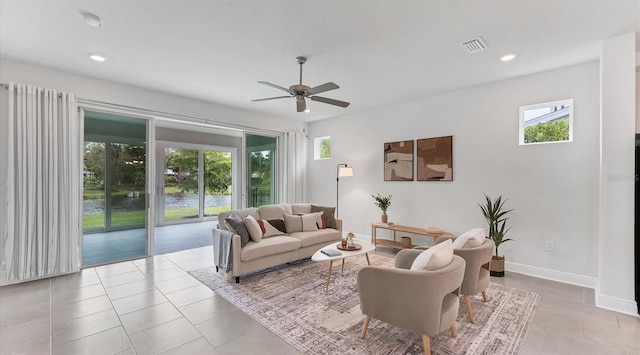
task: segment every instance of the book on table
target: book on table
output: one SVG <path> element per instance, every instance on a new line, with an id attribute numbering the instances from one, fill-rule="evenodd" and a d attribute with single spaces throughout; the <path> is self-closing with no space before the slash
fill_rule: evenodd
<path id="1" fill-rule="evenodd" d="M 336 256 L 338 256 L 342 254 L 340 251 L 333 249 L 322 249 L 321 252 L 326 255 L 331 257 Z"/>

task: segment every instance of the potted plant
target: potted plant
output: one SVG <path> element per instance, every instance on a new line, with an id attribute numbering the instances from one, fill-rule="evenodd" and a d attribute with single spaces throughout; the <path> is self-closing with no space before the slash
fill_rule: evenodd
<path id="1" fill-rule="evenodd" d="M 511 228 L 512 227 L 506 228 L 507 214 L 514 210 L 512 209 L 506 210 L 504 206 L 507 200 L 502 201 L 502 195 L 492 201 L 492 199 L 485 194 L 486 201 L 485 204 L 479 204 L 483 214 L 489 226 L 489 232 L 488 237 L 494 241 L 495 245 L 495 253 L 490 264 L 490 275 L 493 276 L 504 277 L 504 256 L 499 256 L 499 246 L 503 243 L 514 239 L 506 238 L 504 237 Z"/>
<path id="2" fill-rule="evenodd" d="M 374 199 L 375 203 L 376 206 L 381 209 L 383 213 L 381 217 L 382 223 L 387 223 L 388 219 L 386 212 L 389 207 L 391 203 L 391 199 L 392 195 L 386 196 L 381 196 L 379 193 L 376 195 L 371 194 Z"/>

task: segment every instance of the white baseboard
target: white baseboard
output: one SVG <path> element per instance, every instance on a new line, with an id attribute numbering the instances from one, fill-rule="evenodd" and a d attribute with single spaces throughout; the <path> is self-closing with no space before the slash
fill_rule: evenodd
<path id="1" fill-rule="evenodd" d="M 596 289 L 597 285 L 597 278 L 588 276 L 570 273 L 549 269 L 521 264 L 510 262 L 505 262 L 505 270 L 536 277 L 565 283 L 589 288 Z"/>
<path id="2" fill-rule="evenodd" d="M 638 317 L 638 311 L 637 306 L 635 301 L 631 300 L 622 299 L 617 297 L 604 295 L 600 294 L 596 294 L 596 306 L 602 308 Z"/>

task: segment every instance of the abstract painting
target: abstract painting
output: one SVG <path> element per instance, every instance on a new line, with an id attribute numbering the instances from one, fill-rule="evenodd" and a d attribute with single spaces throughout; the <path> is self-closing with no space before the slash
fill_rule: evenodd
<path id="1" fill-rule="evenodd" d="M 417 181 L 453 181 L 452 148 L 452 136 L 446 136 L 444 137 L 430 138 L 417 140 Z"/>
<path id="2" fill-rule="evenodd" d="M 406 141 L 386 143 L 384 145 L 384 181 L 413 181 L 414 140 L 408 140 Z"/>

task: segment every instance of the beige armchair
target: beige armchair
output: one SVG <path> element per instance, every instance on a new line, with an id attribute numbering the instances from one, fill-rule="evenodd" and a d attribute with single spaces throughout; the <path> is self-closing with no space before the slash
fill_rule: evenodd
<path id="1" fill-rule="evenodd" d="M 468 248 L 454 249 L 454 254 L 460 256 L 465 260 L 466 264 L 463 281 L 460 290 L 460 292 L 464 297 L 470 323 L 474 323 L 474 316 L 470 296 L 482 292 L 483 302 L 487 301 L 486 290 L 490 282 L 490 274 L 488 269 L 488 265 L 492 259 L 493 251 L 495 247 L 493 240 L 486 238 L 484 244 L 478 247 Z"/>
<path id="2" fill-rule="evenodd" d="M 364 340 L 371 317 L 417 333 L 422 335 L 426 355 L 431 353 L 430 340 L 429 336 L 436 335 L 449 327 L 452 336 L 456 337 L 455 323 L 459 308 L 459 299 L 458 292 L 464 276 L 465 262 L 462 258 L 454 255 L 451 263 L 443 268 L 432 271 L 415 271 L 409 270 L 415 258 L 420 254 L 421 250 L 409 249 L 398 252 L 395 261 L 395 268 L 365 267 L 359 272 L 357 280 L 361 309 L 365 316 L 361 336 Z"/>

